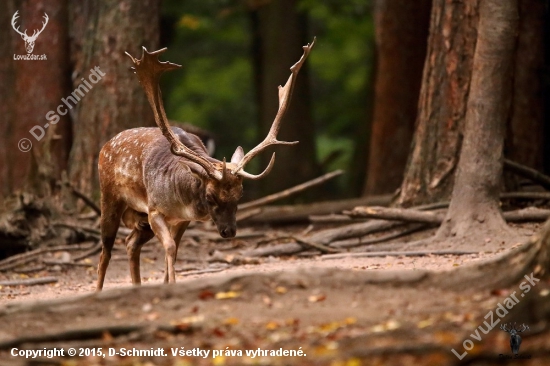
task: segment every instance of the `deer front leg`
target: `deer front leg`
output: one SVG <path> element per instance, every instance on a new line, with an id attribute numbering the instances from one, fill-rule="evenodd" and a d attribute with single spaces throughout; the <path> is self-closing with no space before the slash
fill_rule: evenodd
<path id="1" fill-rule="evenodd" d="M 174 265 L 176 260 L 176 256 L 177 248 L 173 238 L 172 237 L 169 226 L 167 224 L 162 214 L 154 210 L 150 210 L 149 215 L 149 222 L 152 230 L 162 244 L 165 250 L 165 261 L 167 269 L 169 283 L 175 283 L 175 276 Z"/>
<path id="2" fill-rule="evenodd" d="M 190 222 L 188 220 L 187 222 L 183 222 L 179 224 L 172 226 L 171 230 L 171 234 L 173 238 L 174 242 L 176 246 L 176 252 L 175 256 L 177 259 L 177 255 L 181 238 L 188 226 Z M 165 270 L 164 283 L 168 283 L 169 281 L 168 273 L 169 273 L 168 263 L 166 259 L 165 260 Z"/>

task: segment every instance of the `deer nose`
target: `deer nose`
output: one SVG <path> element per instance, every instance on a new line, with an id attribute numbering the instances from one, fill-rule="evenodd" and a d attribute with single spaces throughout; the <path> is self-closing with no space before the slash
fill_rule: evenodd
<path id="1" fill-rule="evenodd" d="M 231 227 L 226 227 L 228 228 L 225 228 L 220 231 L 220 235 L 224 238 L 228 238 L 233 237 L 236 235 L 236 229 Z"/>

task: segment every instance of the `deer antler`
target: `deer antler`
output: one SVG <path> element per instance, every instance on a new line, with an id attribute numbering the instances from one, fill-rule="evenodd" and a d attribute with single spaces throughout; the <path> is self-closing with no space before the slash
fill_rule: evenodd
<path id="1" fill-rule="evenodd" d="M 11 24 L 14 30 L 23 37 L 28 37 L 26 34 L 26 29 L 25 32 L 21 32 L 19 29 L 19 26 L 16 27 L 16 19 L 19 17 L 18 12 L 19 11 L 16 11 L 13 16 L 12 19 Z"/>
<path id="2" fill-rule="evenodd" d="M 291 74 L 284 87 L 279 86 L 279 108 L 268 134 L 262 142 L 246 154 L 238 164 L 232 171 L 233 174 L 237 174 L 250 179 L 260 179 L 271 171 L 275 160 L 275 152 L 273 155 L 268 165 L 264 171 L 257 175 L 253 175 L 244 171 L 243 169 L 246 164 L 267 147 L 273 145 L 290 145 L 297 144 L 299 141 L 290 142 L 277 140 L 277 135 L 279 131 L 281 122 L 285 113 L 289 106 L 293 90 L 298 73 L 308 56 L 315 43 L 316 38 L 314 38 L 312 43 L 302 47 L 304 52 L 299 61 L 290 68 Z"/>
<path id="3" fill-rule="evenodd" d="M 507 324 L 501 324 L 500 329 L 506 332 L 508 332 L 511 330 L 506 328 Z"/>
<path id="4" fill-rule="evenodd" d="M 514 322 L 514 324 L 514 328 L 518 333 L 523 332 L 527 330 L 529 330 L 529 326 L 528 326 L 524 324 L 521 325 L 522 329 L 517 328 L 517 330 Z"/>
<path id="5" fill-rule="evenodd" d="M 42 32 L 45 28 L 48 23 L 49 19 L 48 15 L 45 12 L 44 15 L 45 21 L 41 24 L 43 24 L 42 28 L 40 31 L 36 30 L 34 30 L 33 35 L 30 37 L 28 38 L 35 39 L 42 33 Z"/>
<path id="6" fill-rule="evenodd" d="M 135 66 L 131 69 L 136 71 L 135 72 L 146 94 L 153 111 L 156 123 L 170 144 L 172 153 L 176 155 L 184 157 L 204 168 L 208 175 L 218 180 L 223 179 L 223 173 L 216 169 L 214 165 L 201 156 L 197 154 L 182 143 L 175 135 L 169 125 L 163 105 L 159 84 L 160 76 L 165 72 L 179 68 L 182 66 L 168 62 L 159 62 L 158 55 L 166 51 L 167 47 L 150 53 L 145 47 L 142 47 L 142 59 L 136 59 L 127 52 L 126 53 L 132 60 Z"/>

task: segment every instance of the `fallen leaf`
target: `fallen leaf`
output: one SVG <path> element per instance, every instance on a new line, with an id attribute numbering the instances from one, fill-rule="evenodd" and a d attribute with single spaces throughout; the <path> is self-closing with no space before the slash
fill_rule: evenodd
<path id="1" fill-rule="evenodd" d="M 434 322 L 434 320 L 429 318 L 428 319 L 422 320 L 417 323 L 417 327 L 420 329 L 422 329 L 432 325 Z"/>
<path id="2" fill-rule="evenodd" d="M 208 290 L 204 290 L 200 292 L 198 297 L 199 297 L 200 300 L 207 300 L 215 297 L 215 295 L 212 291 Z"/>
<path id="3" fill-rule="evenodd" d="M 239 297 L 241 293 L 236 291 L 230 291 L 226 292 L 219 292 L 215 294 L 215 298 L 219 300 L 221 300 L 237 298 Z"/>
<path id="4" fill-rule="evenodd" d="M 225 325 L 237 325 L 239 323 L 239 319 L 235 317 L 230 317 L 226 319 L 225 319 L 223 323 Z"/>
<path id="5" fill-rule="evenodd" d="M 275 290 L 276 292 L 280 294 L 284 294 L 288 291 L 286 287 L 282 286 L 277 286 Z"/>
<path id="6" fill-rule="evenodd" d="M 145 318 L 148 321 L 153 321 L 159 318 L 160 316 L 161 315 L 157 312 L 153 312 L 146 315 Z"/>
<path id="7" fill-rule="evenodd" d="M 268 330 L 274 330 L 279 328 L 280 326 L 281 325 L 277 322 L 275 321 L 271 321 L 267 323 L 265 327 Z"/>
<path id="8" fill-rule="evenodd" d="M 318 294 L 316 295 L 312 295 L 308 297 L 308 301 L 311 302 L 320 302 L 325 300 L 326 299 L 326 295 L 322 294 Z"/>

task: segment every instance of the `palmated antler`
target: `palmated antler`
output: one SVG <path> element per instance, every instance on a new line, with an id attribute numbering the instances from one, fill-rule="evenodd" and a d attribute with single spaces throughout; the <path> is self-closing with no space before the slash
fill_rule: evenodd
<path id="1" fill-rule="evenodd" d="M 159 62 L 158 55 L 166 51 L 167 47 L 150 53 L 143 47 L 141 59 L 136 59 L 127 52 L 126 53 L 132 60 L 135 66 L 131 68 L 136 71 L 135 72 L 146 94 L 153 111 L 156 123 L 170 144 L 172 153 L 176 155 L 184 157 L 204 168 L 209 176 L 218 180 L 222 180 L 224 172 L 220 172 L 213 164 L 183 144 L 175 135 L 169 125 L 168 120 L 163 105 L 159 84 L 160 76 L 165 72 L 179 68 L 182 66 L 168 62 Z"/>
<path id="2" fill-rule="evenodd" d="M 282 119 L 289 106 L 293 90 L 298 73 L 308 56 L 315 43 L 315 37 L 313 42 L 303 47 L 304 52 L 299 61 L 290 68 L 291 74 L 284 87 L 279 86 L 279 108 L 268 134 L 262 142 L 250 151 L 238 162 L 236 167 L 232 171 L 233 174 L 237 174 L 250 179 L 260 179 L 270 172 L 273 166 L 275 159 L 275 152 L 272 157 L 267 167 L 262 173 L 255 175 L 248 173 L 243 170 L 244 166 L 257 155 L 271 145 L 292 145 L 298 143 L 298 141 L 290 142 L 277 140 L 277 135 L 279 131 Z"/>

